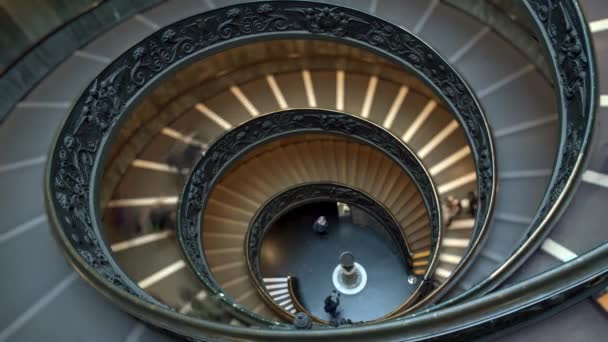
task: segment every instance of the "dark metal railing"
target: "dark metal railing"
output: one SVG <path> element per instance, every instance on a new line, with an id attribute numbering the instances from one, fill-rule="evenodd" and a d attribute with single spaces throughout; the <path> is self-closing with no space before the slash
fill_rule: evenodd
<path id="1" fill-rule="evenodd" d="M 117 266 L 103 240 L 98 204 L 99 180 L 113 138 L 130 111 L 150 89 L 179 67 L 227 47 L 259 39 L 288 38 L 332 39 L 376 51 L 402 65 L 427 83 L 453 112 L 466 134 L 477 168 L 479 203 L 472 243 L 454 277 L 460 275 L 482 240 L 491 211 L 496 186 L 494 153 L 487 123 L 475 98 L 460 76 L 435 52 L 415 36 L 387 22 L 353 10 L 308 2 L 266 2 L 237 5 L 204 13 L 178 22 L 154 34 L 121 56 L 100 74 L 78 101 L 59 132 L 50 158 L 45 184 L 50 221 L 58 240 L 79 272 L 102 293 L 139 318 L 184 336 L 205 336 L 209 338 L 239 338 L 264 341 L 292 339 L 311 340 L 419 339 L 428 337 L 451 338 L 479 337 L 530 319 L 538 312 L 556 309 L 580 298 L 599 286 L 606 287 L 608 244 L 604 244 L 572 261 L 531 279 L 477 299 L 500 284 L 539 246 L 569 199 L 583 165 L 590 138 L 596 99 L 595 67 L 588 31 L 576 1 L 524 0 L 523 4 L 539 36 L 553 70 L 560 108 L 561 128 L 559 153 L 545 198 L 518 250 L 490 277 L 477 287 L 445 305 L 453 304 L 448 310 L 442 305 L 429 312 L 372 325 L 328 330 L 294 331 L 286 327 L 249 329 L 229 326 L 183 316 L 160 305 L 137 287 Z M 201 253 L 191 246 L 186 250 L 194 255 Z M 197 233 L 191 229 L 186 234 Z"/>
<path id="2" fill-rule="evenodd" d="M 587 26 L 581 11 L 576 1 L 558 1 L 554 0 L 538 1 L 522 1 L 523 11 L 529 15 L 529 19 L 542 39 L 544 49 L 552 69 L 556 92 L 558 96 L 561 130 L 558 155 L 549 184 L 541 204 L 518 247 L 501 266 L 479 284 L 457 297 L 434 308 L 438 309 L 484 295 L 499 286 L 523 264 L 540 246 L 551 230 L 570 200 L 587 157 L 586 152 L 590 145 L 597 99 L 597 84 L 593 52 Z"/>

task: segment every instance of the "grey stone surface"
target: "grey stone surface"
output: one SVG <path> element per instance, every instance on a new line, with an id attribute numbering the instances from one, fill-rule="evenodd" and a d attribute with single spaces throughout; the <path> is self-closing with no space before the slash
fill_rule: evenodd
<path id="1" fill-rule="evenodd" d="M 0 211 L 0 233 L 6 232 L 25 222 L 45 213 L 44 207 L 43 184 L 44 165 L 35 165 L 37 166 L 28 167 L 3 173 L 0 179 Z"/>
<path id="2" fill-rule="evenodd" d="M 509 75 L 519 70 L 528 64 L 524 57 L 504 40 L 494 33 L 488 33 L 454 66 L 464 77 L 472 88 L 477 92 L 491 85 Z"/>
<path id="3" fill-rule="evenodd" d="M 548 177 L 528 177 L 530 178 L 510 179 L 499 179 L 499 196 L 495 208 L 495 214 L 512 214 L 528 218 L 532 218 L 538 209 L 540 203 L 545 192 L 548 181 Z"/>
<path id="4" fill-rule="evenodd" d="M 496 342 L 525 341 L 549 342 L 594 341 L 604 341 L 608 335 L 608 325 L 606 321 L 605 313 L 598 308 L 589 300 L 585 300 L 561 312 L 536 323 L 507 332 L 502 337 L 496 338 Z"/>
<path id="5" fill-rule="evenodd" d="M 557 115 L 556 98 L 550 84 L 544 79 L 540 73 L 534 71 L 520 77 L 494 93 L 488 95 L 481 100 L 484 109 L 492 124 L 493 129 L 498 130 L 550 115 Z M 556 130 L 555 135 L 559 134 Z"/>
<path id="6" fill-rule="evenodd" d="M 507 287 L 512 284 L 528 279 L 534 276 L 542 273 L 561 264 L 561 262 L 552 256 L 546 253 L 541 250 L 537 250 L 526 262 L 521 268 L 517 270 L 513 276 L 502 286 Z"/>
<path id="7" fill-rule="evenodd" d="M 143 13 L 145 16 L 159 25 L 164 26 L 196 14 L 209 10 L 206 1 L 200 0 L 169 0 Z"/>
<path id="8" fill-rule="evenodd" d="M 66 115 L 67 109 L 21 108 L 16 108 L 9 118 L 0 126 L 0 146 L 5 146 L 0 154 L 0 165 L 17 162 L 26 159 L 42 156 L 46 156 L 49 152 L 49 147 L 64 116 Z"/>
<path id="9" fill-rule="evenodd" d="M 495 149 L 498 162 L 499 171 L 515 171 L 552 168 L 557 153 L 556 148 L 558 140 L 557 121 L 546 125 L 512 135 L 506 136 L 496 139 Z"/>
<path id="10" fill-rule="evenodd" d="M 608 18 L 608 7 L 607 3 L 603 0 L 579 0 L 580 5 L 588 21 L 598 20 Z"/>
<path id="11" fill-rule="evenodd" d="M 603 173 L 608 173 L 608 107 L 599 107 L 596 112 L 595 125 L 592 143 L 590 150 L 591 151 L 588 162 L 588 168 L 591 170 Z"/>
<path id="12" fill-rule="evenodd" d="M 366 12 L 369 12 L 371 4 L 371 0 L 322 0 L 318 2 L 320 2 L 329 4 L 338 5 L 355 9 Z M 220 0 L 213 0 L 216 1 L 222 1 Z"/>
<path id="13" fill-rule="evenodd" d="M 470 41 L 484 26 L 478 21 L 467 14 L 450 6 L 440 5 L 433 12 L 420 34 L 422 38 L 433 46 L 444 58 L 448 59 L 457 51 Z M 446 34 L 449 30 L 450 34 Z"/>
<path id="14" fill-rule="evenodd" d="M 500 256 L 504 259 L 511 254 L 519 241 L 523 235 L 527 225 L 518 223 L 507 222 L 495 219 L 488 232 L 488 238 L 486 243 L 483 247 L 483 251 L 488 251 Z"/>
<path id="15" fill-rule="evenodd" d="M 130 18 L 124 22 L 119 24 L 103 34 L 90 44 L 83 48 L 84 51 L 94 54 L 114 59 L 146 37 L 154 32 L 154 28 L 148 26 L 141 21 L 134 18 Z"/>
<path id="16" fill-rule="evenodd" d="M 80 0 L 68 1 L 58 0 L 46 1 L 27 0 L 23 1 L 4 1 L 1 5 L 0 14 L 3 18 L 2 22 L 2 39 L 11 39 L 11 49 L 3 49 L 0 54 L 0 69 L 4 69 L 7 65 L 50 32 L 77 16 L 84 12 L 91 6 L 91 2 L 87 0 Z"/>
<path id="17" fill-rule="evenodd" d="M 61 253 L 52 236 L 47 222 L 42 222 L 29 230 L 0 245 L 0 268 L 3 274 L 0 284 L 0 292 L 4 294 L 2 298 L 2 310 L 0 310 L 0 332 L 30 307 L 42 296 L 69 274 L 71 270 Z"/>
<path id="18" fill-rule="evenodd" d="M 29 93 L 25 100 L 28 101 L 51 102 L 75 102 L 81 95 L 95 78 L 106 66 L 105 64 L 78 56 L 72 56 L 68 58 Z"/>
<path id="19" fill-rule="evenodd" d="M 134 324 L 134 319 L 122 312 L 99 294 L 84 281 L 77 279 L 31 319 L 25 327 L 17 331 L 9 340 L 10 342 L 35 341 L 43 338 L 50 341 L 80 342 L 84 341 L 93 342 L 123 341 Z"/>
<path id="20" fill-rule="evenodd" d="M 608 189 L 594 184 L 582 182 L 574 195 L 569 206 L 561 217 L 559 222 L 551 233 L 551 238 L 576 253 L 581 254 L 608 241 L 608 229 L 606 226 L 606 205 L 608 202 Z"/>
<path id="21" fill-rule="evenodd" d="M 494 261 L 481 255 L 475 259 L 470 267 L 468 272 L 464 273 L 462 278 L 458 282 L 457 287 L 462 287 L 467 289 L 471 288 L 480 282 L 485 279 L 485 277 L 496 269 L 499 265 Z M 447 297 L 449 298 L 452 294 L 451 292 Z"/>
<path id="22" fill-rule="evenodd" d="M 446 3 L 466 13 L 481 22 L 489 26 L 501 36 L 506 38 L 515 48 L 525 55 L 525 58 L 537 67 L 546 78 L 550 78 L 551 76 L 544 52 L 535 37 L 536 34 L 527 21 L 522 21 L 516 20 L 523 16 L 521 12 L 521 6 L 517 6 L 514 2 L 497 0 L 492 1 L 462 0 L 442 0 Z"/>
<path id="23" fill-rule="evenodd" d="M 426 0 L 408 0 L 406 3 L 398 1 L 388 0 L 378 0 L 375 15 L 387 20 L 412 31 L 427 9 L 431 2 Z M 402 5 L 406 4 L 406 6 Z"/>
<path id="24" fill-rule="evenodd" d="M 48 72 L 52 70 L 63 60 L 71 55 L 74 51 L 90 41 L 101 33 L 141 10 L 156 4 L 161 0 L 133 0 L 127 1 L 111 0 L 105 2 L 90 12 L 79 17 L 41 41 L 31 51 L 25 55 L 9 70 L 0 77 L 0 86 L 3 90 L 0 94 L 0 122 L 4 119 L 13 106 L 35 85 L 43 79 Z M 65 4 L 57 0 L 56 4 Z"/>
<path id="25" fill-rule="evenodd" d="M 382 316 L 395 309 L 410 296 L 416 287 L 407 282 L 408 274 L 405 268 L 397 245 L 377 223 L 367 226 L 334 221 L 335 207 L 318 205 L 296 208 L 281 218 L 265 236 L 260 252 L 260 264 L 262 277 L 277 277 L 291 275 L 297 278 L 299 299 L 303 306 L 316 316 L 326 320 L 330 318 L 323 310 L 323 300 L 334 288 L 332 281 L 332 272 L 338 264 L 338 256 L 345 251 L 351 251 L 355 256 L 356 261 L 364 267 L 367 273 L 367 284 L 362 291 L 354 295 L 342 295 L 340 305 L 341 315 L 354 321 L 371 320 Z M 329 222 L 327 237 L 319 237 L 312 229 L 312 225 L 319 214 L 327 215 Z M 276 251 L 272 246 L 284 247 Z"/>
<path id="26" fill-rule="evenodd" d="M 166 333 L 150 328 L 146 328 L 140 340 L 140 341 L 151 342 L 181 342 L 184 340 L 178 338 L 174 336 L 167 335 Z"/>

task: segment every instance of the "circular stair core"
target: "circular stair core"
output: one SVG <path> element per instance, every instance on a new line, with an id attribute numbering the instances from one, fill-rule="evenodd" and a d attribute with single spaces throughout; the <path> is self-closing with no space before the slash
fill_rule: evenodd
<path id="1" fill-rule="evenodd" d="M 298 296 L 291 293 L 300 279 L 289 273 L 262 274 L 258 262 L 261 242 L 276 220 L 300 205 L 331 200 L 335 217 L 336 201 L 358 206 L 372 214 L 401 246 L 402 267 L 410 266 L 413 273 L 427 280 L 433 271 L 440 239 L 440 211 L 434 186 L 424 167 L 407 146 L 380 127 L 347 114 L 317 109 L 299 109 L 278 112 L 258 117 L 228 132 L 213 144 L 191 172 L 180 202 L 179 217 L 179 236 L 189 261 L 203 282 L 215 293 L 225 294 L 226 304 L 236 310 L 243 308 L 269 317 L 273 312 L 263 312 L 264 308 L 270 308 L 286 320 L 292 320 L 297 311 L 306 307 L 297 305 Z M 388 318 L 413 304 L 421 293 L 422 280 L 416 284 L 416 291 L 382 312 L 371 315 L 371 319 Z M 331 274 L 343 249 L 332 256 L 327 280 L 331 286 Z M 332 286 L 320 300 L 332 292 Z M 361 316 L 350 320 L 367 320 Z M 407 282 L 409 274 L 405 274 L 403 283 Z M 386 249 L 387 245 L 380 245 L 377 249 Z M 371 147 L 372 141 L 381 147 Z M 318 317 L 317 321 L 328 322 Z"/>
<path id="2" fill-rule="evenodd" d="M 317 318 L 323 320 L 329 320 L 333 317 L 324 311 L 324 300 L 335 288 L 332 278 L 334 270 L 339 263 L 339 257 L 342 252 L 349 251 L 355 255 L 356 262 L 364 266 L 367 274 L 367 282 L 361 291 L 353 295 L 341 294 L 338 308 L 339 318 L 350 319 L 354 322 L 376 320 L 394 311 L 414 293 L 418 284 L 410 284 L 407 279 L 411 274 L 403 257 L 401 247 L 378 221 L 361 209 L 350 206 L 350 215 L 340 215 L 337 202 L 326 202 L 306 204 L 291 210 L 281 217 L 264 236 L 260 256 L 261 273 L 265 276 L 288 274 L 297 279 L 297 294 L 300 304 Z M 326 234 L 320 234 L 314 231 L 313 226 L 319 216 L 325 216 L 328 222 Z"/>

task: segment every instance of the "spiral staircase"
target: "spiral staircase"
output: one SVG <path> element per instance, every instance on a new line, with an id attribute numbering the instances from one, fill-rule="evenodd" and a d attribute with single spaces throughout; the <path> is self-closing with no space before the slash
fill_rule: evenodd
<path id="1" fill-rule="evenodd" d="M 525 1 L 379 0 L 309 2 L 297 1 L 252 2 L 210 0 L 121 2 L 111 0 L 90 4 L 3 67 L 0 178 L 2 189 L 0 236 L 3 275 L 0 341 L 60 340 L 65 341 L 237 341 L 332 340 L 338 341 L 477 340 L 601 341 L 608 332 L 608 232 L 600 218 L 608 196 L 607 136 L 608 92 L 603 80 L 608 77 L 608 5 L 600 0 Z M 324 300 L 334 290 L 341 293 L 338 319 L 324 310 Z M 22 6 L 8 7 L 13 22 L 26 22 Z M 72 30 L 91 33 L 64 46 Z M 326 234 L 316 231 L 320 217 L 327 218 Z M 352 251 L 354 268 L 338 255 Z"/>

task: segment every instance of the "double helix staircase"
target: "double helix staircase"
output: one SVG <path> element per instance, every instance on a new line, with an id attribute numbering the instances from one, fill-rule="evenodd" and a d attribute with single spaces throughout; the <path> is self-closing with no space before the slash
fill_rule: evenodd
<path id="1" fill-rule="evenodd" d="M 404 266 L 426 290 L 398 311 L 388 310 L 377 320 L 389 322 L 419 310 L 440 311 L 449 305 L 482 303 L 489 289 L 502 291 L 569 262 L 571 274 L 584 271 L 585 253 L 604 247 L 608 232 L 603 225 L 602 210 L 607 195 L 606 140 L 605 59 L 608 34 L 602 23 L 608 8 L 602 1 L 579 1 L 591 29 L 598 79 L 593 144 L 580 155 L 588 161 L 579 186 L 558 195 L 569 205 L 546 216 L 554 227 L 543 234 L 531 231 L 543 206 L 555 167 L 561 161 L 560 140 L 564 133 L 558 89 L 577 86 L 556 84 L 552 73 L 528 53 L 543 40 L 503 2 L 470 1 L 471 7 L 451 1 L 329 1 L 322 13 L 331 19 L 333 5 L 352 7 L 406 29 L 431 46 L 461 75 L 478 101 L 489 126 L 494 145 L 496 186 L 486 223 L 483 216 L 463 210 L 448 221 L 450 200 L 480 196 L 479 159 L 463 121 L 436 91 L 405 66 L 376 51 L 337 40 L 289 38 L 244 41 L 222 49 L 173 71 L 128 108 L 132 114 L 119 122 L 103 160 L 96 161 L 96 200 L 99 218 L 89 218 L 101 227 L 94 237 L 105 243 L 112 258 L 107 264 L 123 273 L 129 281 L 116 280 L 115 286 L 128 286 L 145 306 L 123 298 L 122 302 L 110 291 L 100 291 L 136 317 L 153 323 L 149 326 L 116 307 L 89 286 L 66 263 L 50 232 L 57 221 L 51 197 L 45 198 L 47 154 L 65 141 L 52 141 L 64 120 L 91 88 L 90 83 L 125 51 L 132 54 L 151 33 L 159 41 L 172 43 L 175 38 L 165 26 L 198 13 L 224 13 L 221 7 L 242 3 L 238 1 L 169 1 L 153 4 L 83 45 L 22 97 L 0 125 L 0 142 L 4 142 L 0 163 L 1 204 L 0 250 L 5 278 L 0 324 L 0 341 L 27 341 L 43 338 L 67 341 L 179 341 L 178 333 L 208 340 L 280 340 L 311 337 L 291 328 L 296 312 L 309 311 L 319 336 L 328 332 L 327 322 L 315 316 L 298 290 L 311 291 L 306 282 L 289 274 L 259 274 L 252 271 L 248 253 L 249 229 L 272 200 L 293 187 L 315 184 L 341 185 L 365 194 L 386 211 L 397 227 L 406 246 Z M 410 172 L 381 149 L 352 137 L 324 132 L 306 132 L 255 145 L 229 163 L 214 182 L 201 213 L 199 242 L 207 272 L 200 272 L 188 249 L 181 208 L 202 160 L 214 160 L 212 150 L 227 140 L 227 134 L 275 113 L 293 110 L 324 111 L 349 115 L 375 126 L 411 150 L 433 184 L 443 221 L 434 225 L 432 209 Z M 600 341 L 607 331 L 605 298 L 599 289 L 555 310 L 556 314 L 520 329 L 508 329 L 491 337 L 500 340 L 530 339 Z M 390 340 L 399 335 L 376 335 L 347 325 L 334 331 L 352 328 L 351 339 Z M 233 336 L 210 324 L 203 336 L 192 321 L 220 322 L 236 329 Z M 151 316 L 144 306 L 158 307 L 170 313 L 161 324 Z M 539 248 L 521 248 L 531 238 L 539 243 Z M 181 314 L 179 330 L 174 324 L 172 313 Z M 274 12 L 256 5 L 260 15 Z M 328 291 L 319 288 L 320 304 Z M 99 290 L 101 282 L 85 277 Z M 262 335 L 271 326 L 277 335 Z M 141 59 L 142 68 L 155 68 Z M 174 332 L 169 335 L 153 325 Z"/>

